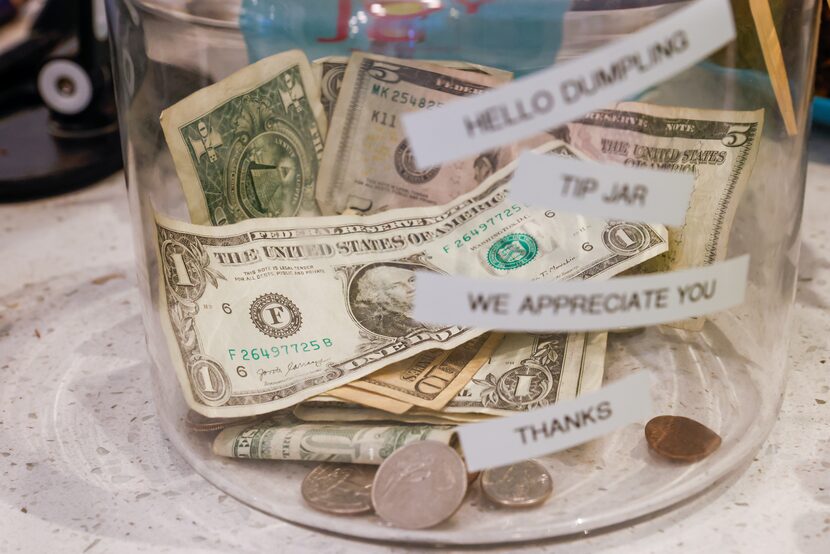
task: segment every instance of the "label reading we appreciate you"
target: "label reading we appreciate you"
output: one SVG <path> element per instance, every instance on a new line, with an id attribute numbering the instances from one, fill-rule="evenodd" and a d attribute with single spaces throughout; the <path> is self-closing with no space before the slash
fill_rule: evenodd
<path id="1" fill-rule="evenodd" d="M 641 276 L 617 278 L 602 282 L 578 281 L 545 283 L 508 280 L 485 280 L 425 273 L 417 273 L 413 317 L 420 322 L 447 324 L 510 331 L 547 332 L 572 332 L 669 323 L 722 311 L 743 303 L 750 257 L 746 255 L 708 266 L 680 271 Z"/>
<path id="2" fill-rule="evenodd" d="M 611 43 L 575 60 L 563 63 L 487 92 L 434 109 L 420 111 L 405 115 L 402 120 L 416 163 L 423 168 L 469 157 L 480 152 L 519 141 L 631 96 L 692 66 L 735 38 L 735 26 L 729 0 L 698 0 L 687 7 L 627 37 Z"/>
<path id="3" fill-rule="evenodd" d="M 629 424 L 648 419 L 652 414 L 649 373 L 641 371 L 619 380 L 595 392 L 581 396 L 577 399 L 513 416 L 458 427 L 457 432 L 469 471 L 476 471 L 501 466 L 567 449 L 610 433 Z M 515 386 L 523 387 L 521 376 Z"/>
<path id="4" fill-rule="evenodd" d="M 510 193 L 514 199 L 529 205 L 537 205 L 559 211 L 632 222 L 660 223 L 679 227 L 683 224 L 694 187 L 694 175 L 690 173 L 681 173 L 597 163 L 527 152 L 520 157 L 517 170 L 511 182 Z"/>

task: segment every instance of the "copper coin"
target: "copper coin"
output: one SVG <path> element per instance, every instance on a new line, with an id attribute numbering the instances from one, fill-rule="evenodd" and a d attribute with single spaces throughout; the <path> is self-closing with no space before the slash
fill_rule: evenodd
<path id="1" fill-rule="evenodd" d="M 664 415 L 652 419 L 645 425 L 645 437 L 650 448 L 656 453 L 670 460 L 678 462 L 695 462 L 703 459 L 718 449 L 722 441 L 719 435 L 704 425 L 690 418 L 679 416 L 668 416 Z"/>
<path id="2" fill-rule="evenodd" d="M 551 476 L 541 464 L 532 460 L 528 460 L 516 464 L 487 470 L 482 473 L 481 480 L 481 487 L 484 494 L 489 500 L 501 506 L 519 508 L 535 506 L 543 503 L 553 493 L 553 486 Z"/>
<path id="3" fill-rule="evenodd" d="M 224 418 L 209 418 L 198 413 L 190 409 L 185 418 L 185 423 L 190 430 L 196 432 L 210 432 L 219 431 L 234 425 L 244 424 L 255 421 L 258 417 Z"/>
<path id="4" fill-rule="evenodd" d="M 377 467 L 355 464 L 321 464 L 311 471 L 304 480 L 301 487 L 301 491 L 304 499 L 310 506 L 319 511 L 340 515 L 356 515 L 372 512 L 371 492 L 373 481 Z"/>
<path id="5" fill-rule="evenodd" d="M 372 490 L 372 500 L 376 513 L 386 521 L 400 528 L 409 529 L 423 529 L 435 526 L 450 518 L 457 510 L 463 501 L 467 490 L 468 478 L 465 464 L 453 448 L 436 441 L 423 441 L 410 444 L 396 451 L 385 460 L 376 474 Z"/>

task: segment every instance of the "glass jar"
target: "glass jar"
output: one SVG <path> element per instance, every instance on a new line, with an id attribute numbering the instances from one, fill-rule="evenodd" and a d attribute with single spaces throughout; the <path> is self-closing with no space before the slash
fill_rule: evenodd
<path id="1" fill-rule="evenodd" d="M 686 8 L 690 2 L 635 0 L 384 0 L 106 0 L 148 349 L 153 359 L 156 404 L 163 426 L 177 449 L 211 483 L 248 504 L 280 518 L 342 534 L 375 539 L 448 544 L 500 543 L 566 535 L 620 524 L 677 504 L 714 485 L 754 456 L 776 420 L 787 378 L 786 352 L 797 267 L 819 3 L 771 1 L 767 17 L 752 10 L 759 2 L 732 1 L 737 38 L 693 65 L 612 104 L 551 131 L 440 169 L 422 169 L 414 162 L 396 118 L 399 113 L 421 110 L 568 62 Z M 591 160 L 688 172 L 695 177 L 697 215 L 667 233 L 695 242 L 694 232 L 717 235 L 718 248 L 684 263 L 643 264 L 640 269 L 686 269 L 748 254 L 750 261 L 745 301 L 737 307 L 681 324 L 613 329 L 607 335 L 507 335 L 494 352 L 512 343 L 516 355 L 491 355 L 488 363 L 525 368 L 554 363 L 558 346 L 588 349 L 607 345 L 591 377 L 572 386 L 571 397 L 644 368 L 651 373 L 654 414 L 687 415 L 715 431 L 722 440 L 719 450 L 688 466 L 669 462 L 650 450 L 640 425 L 630 425 L 587 444 L 540 458 L 554 478 L 555 495 L 538 509 L 516 512 L 492 509 L 475 486 L 451 523 L 418 531 L 392 528 L 375 516 L 345 518 L 316 511 L 303 501 L 299 484 L 314 464 L 308 461 L 255 462 L 214 455 L 211 430 L 226 426 L 221 408 L 235 406 L 226 416 L 247 418 L 250 404 L 262 404 L 255 414 L 297 407 L 291 397 L 306 386 L 317 395 L 329 379 L 349 379 L 323 372 L 299 384 L 285 376 L 329 359 L 324 351 L 346 324 L 329 305 L 338 287 L 297 294 L 284 271 L 296 271 L 289 250 L 279 250 L 289 216 L 306 240 L 296 252 L 308 257 L 305 279 L 314 280 L 320 271 L 312 253 L 328 253 L 324 236 L 311 220 L 325 214 L 319 226 L 359 225 L 361 217 L 416 217 L 435 214 L 513 163 L 521 150 L 554 143 Z M 384 80 L 382 69 L 411 63 L 415 73 L 430 70 L 466 87 L 465 92 L 404 94 L 376 83 L 359 96 L 351 54 L 372 63 L 376 79 Z M 232 261 L 191 238 L 226 233 L 211 245 L 255 236 L 270 243 L 273 264 L 264 270 L 255 254 L 238 251 Z M 364 336 L 404 335 L 416 322 L 376 312 L 353 317 Z M 719 141 L 678 130 L 660 134 L 648 124 L 722 125 L 734 120 L 743 130 Z M 495 400 L 505 379 L 471 381 L 457 394 Z M 366 278 L 366 292 L 407 282 L 410 259 L 394 266 L 392 282 Z M 339 169 L 328 168 L 327 151 L 340 144 Z M 471 261 L 457 252 L 452 272 L 464 274 Z M 263 294 L 257 272 L 268 271 L 273 293 Z M 278 76 L 281 81 L 266 93 L 253 85 Z M 220 343 L 222 360 L 198 353 Z M 545 405 L 515 401 L 508 413 Z M 361 119 L 352 113 L 364 103 L 374 111 Z M 641 123 L 619 125 L 623 112 Z M 454 421 L 478 420 L 458 410 Z M 777 37 L 759 31 L 765 24 L 777 30 Z M 214 327 L 198 328 L 210 312 Z M 378 244 L 354 243 L 355 252 Z M 695 248 L 670 241 L 670 248 Z"/>

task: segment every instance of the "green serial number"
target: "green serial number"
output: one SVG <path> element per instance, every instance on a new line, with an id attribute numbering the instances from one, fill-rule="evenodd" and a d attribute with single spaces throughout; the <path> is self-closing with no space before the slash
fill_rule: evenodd
<path id="1" fill-rule="evenodd" d="M 467 232 L 460 238 L 455 240 L 454 245 L 456 249 L 462 248 L 476 237 L 489 230 L 522 211 L 522 205 L 515 204 L 495 214 L 484 221 L 474 228 Z M 442 247 L 445 253 L 449 253 L 453 245 L 446 245 Z"/>
<path id="2" fill-rule="evenodd" d="M 230 360 L 255 361 L 262 359 L 270 359 L 295 354 L 318 351 L 325 348 L 329 348 L 333 346 L 333 341 L 329 338 L 323 338 L 309 341 L 289 344 L 285 344 L 268 348 L 228 348 L 228 355 Z"/>

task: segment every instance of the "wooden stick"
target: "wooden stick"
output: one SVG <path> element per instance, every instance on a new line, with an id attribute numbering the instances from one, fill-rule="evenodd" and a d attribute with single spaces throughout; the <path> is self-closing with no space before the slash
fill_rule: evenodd
<path id="1" fill-rule="evenodd" d="M 755 24 L 763 55 L 777 102 L 783 118 L 788 135 L 793 136 L 797 134 L 798 130 L 793 101 L 789 85 L 789 81 L 784 61 L 780 42 L 775 27 L 771 9 L 768 0 L 749 0 L 749 5 Z"/>

